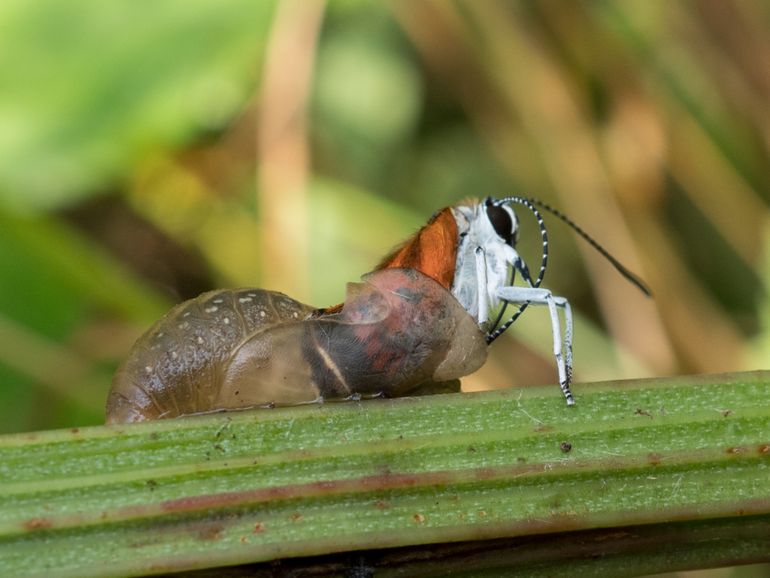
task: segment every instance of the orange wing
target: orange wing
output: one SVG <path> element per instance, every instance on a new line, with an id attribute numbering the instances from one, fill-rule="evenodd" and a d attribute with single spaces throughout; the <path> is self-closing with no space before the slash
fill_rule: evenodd
<path id="1" fill-rule="evenodd" d="M 439 211 L 415 234 L 383 259 L 376 267 L 375 271 L 393 268 L 406 269 L 414 269 L 433 279 L 446 289 L 451 290 L 455 274 L 458 244 L 458 228 L 450 207 Z M 316 315 L 321 316 L 336 314 L 342 310 L 343 303 L 316 311 Z"/>
<path id="2" fill-rule="evenodd" d="M 446 289 L 451 289 L 455 272 L 458 242 L 458 228 L 450 207 L 446 207 L 438 212 L 411 238 L 384 259 L 375 270 L 390 268 L 405 268 L 415 269 L 432 278 Z"/>

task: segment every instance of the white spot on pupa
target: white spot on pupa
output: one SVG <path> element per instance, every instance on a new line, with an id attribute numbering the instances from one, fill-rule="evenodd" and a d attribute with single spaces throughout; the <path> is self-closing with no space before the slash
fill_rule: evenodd
<path id="1" fill-rule="evenodd" d="M 216 306 L 212 306 L 205 309 L 206 314 L 207 313 L 213 313 L 217 311 L 218 309 L 218 307 Z"/>
<path id="2" fill-rule="evenodd" d="M 160 333 L 156 334 L 156 339 L 160 339 L 161 338 L 165 335 L 164 332 L 158 332 Z"/>
<path id="3" fill-rule="evenodd" d="M 247 294 L 248 296 L 253 298 L 257 297 L 257 294 L 252 292 Z"/>
<path id="4" fill-rule="evenodd" d="M 253 298 L 249 297 L 241 297 L 243 298 L 239 298 L 239 302 L 242 303 L 251 302 Z"/>
<path id="5" fill-rule="evenodd" d="M 298 317 L 298 313 L 297 312 L 293 312 L 292 316 L 293 318 L 297 318 Z"/>
<path id="6" fill-rule="evenodd" d="M 189 323 L 188 322 L 184 322 L 178 325 L 179 330 L 180 329 L 185 329 L 189 327 Z"/>
<path id="7" fill-rule="evenodd" d="M 264 310 L 260 310 L 259 315 L 260 313 L 260 317 L 264 317 L 266 316 L 266 312 Z"/>
<path id="8" fill-rule="evenodd" d="M 220 304 L 224 303 L 224 300 L 220 298 L 213 300 L 212 302 L 216 304 Z"/>
<path id="9" fill-rule="evenodd" d="M 196 340 L 198 344 L 203 344 L 204 341 L 202 337 L 198 336 Z"/>
<path id="10" fill-rule="evenodd" d="M 153 368 L 150 366 L 146 366 L 145 368 L 145 372 L 148 374 L 152 373 Z"/>
<path id="11" fill-rule="evenodd" d="M 186 312 L 181 316 L 184 317 L 185 317 L 185 318 L 190 316 L 191 314 L 192 313 L 188 311 Z"/>
<path id="12" fill-rule="evenodd" d="M 172 351 L 171 354 L 172 359 L 177 359 L 178 357 L 178 355 L 176 351 Z"/>
<path id="13" fill-rule="evenodd" d="M 223 320 L 224 324 L 229 324 L 230 322 L 230 321 L 229 317 L 225 317 Z"/>

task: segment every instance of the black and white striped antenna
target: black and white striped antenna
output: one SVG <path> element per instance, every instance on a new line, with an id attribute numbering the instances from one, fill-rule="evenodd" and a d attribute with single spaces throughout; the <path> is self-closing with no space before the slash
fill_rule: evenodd
<path id="1" fill-rule="evenodd" d="M 601 245 L 566 215 L 544 202 L 537 199 L 513 196 L 494 200 L 490 199 L 487 201 L 496 206 L 500 206 L 511 203 L 523 205 L 531 211 L 537 220 L 541 235 L 542 243 L 542 252 L 541 265 L 537 279 L 531 282 L 531 287 L 539 287 L 542 282 L 548 262 L 548 236 L 544 221 L 541 214 L 538 210 L 539 207 L 554 215 L 570 227 L 613 265 L 618 272 L 647 296 L 652 296 L 652 292 L 642 279 L 623 265 Z M 503 324 L 499 325 L 508 304 L 506 301 L 487 336 L 487 344 L 491 343 L 516 321 L 527 307 L 528 303 L 522 304 L 514 314 Z M 513 269 L 511 277 L 511 285 L 513 284 L 515 273 Z"/>

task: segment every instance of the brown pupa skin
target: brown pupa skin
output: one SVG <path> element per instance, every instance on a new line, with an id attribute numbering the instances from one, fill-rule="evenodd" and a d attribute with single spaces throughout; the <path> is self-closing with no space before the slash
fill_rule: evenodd
<path id="1" fill-rule="evenodd" d="M 485 363 L 487 348 L 484 336 L 474 320 L 448 290 L 433 279 L 414 269 L 386 268 L 364 276 L 361 283 L 348 283 L 345 303 L 331 313 L 321 313 L 282 294 L 258 289 L 224 290 L 209 292 L 175 307 L 138 341 L 114 379 L 107 403 L 107 423 L 124 423 L 259 406 L 292 405 L 330 399 L 345 399 L 355 394 L 397 396 L 431 390 L 441 390 L 445 383 L 471 373 Z"/>

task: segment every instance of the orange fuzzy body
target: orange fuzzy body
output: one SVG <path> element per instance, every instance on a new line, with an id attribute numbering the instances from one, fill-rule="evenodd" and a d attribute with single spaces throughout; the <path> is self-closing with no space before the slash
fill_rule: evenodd
<path id="1" fill-rule="evenodd" d="M 439 212 L 411 238 L 384 259 L 375 270 L 391 268 L 415 269 L 430 277 L 442 285 L 445 289 L 450 290 L 454 279 L 457 255 L 458 237 L 457 225 L 451 210 L 448 206 Z"/>

